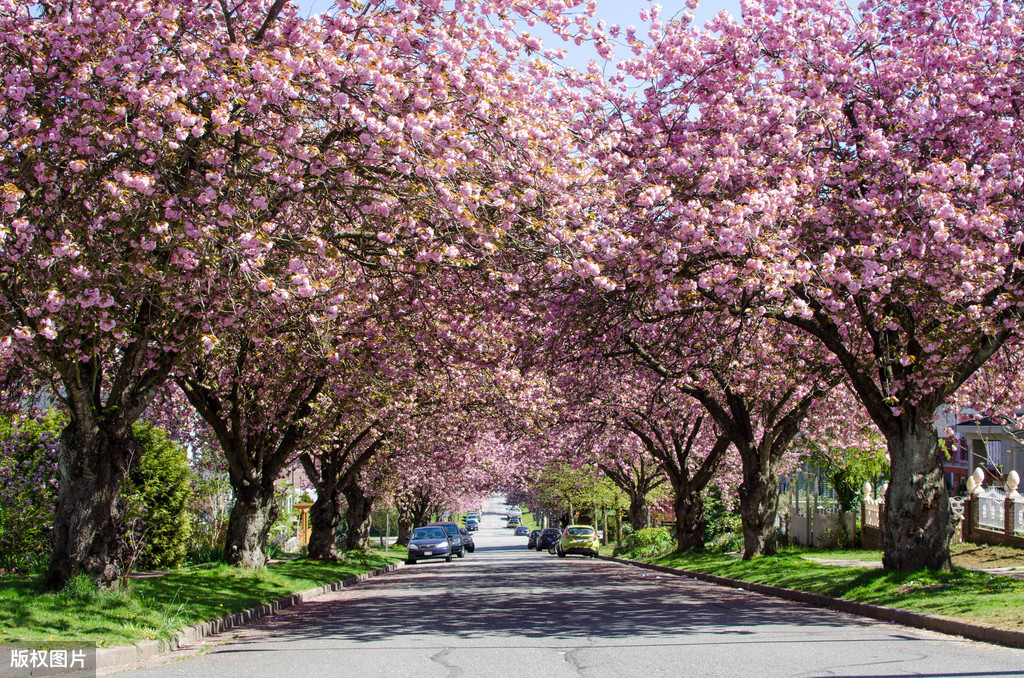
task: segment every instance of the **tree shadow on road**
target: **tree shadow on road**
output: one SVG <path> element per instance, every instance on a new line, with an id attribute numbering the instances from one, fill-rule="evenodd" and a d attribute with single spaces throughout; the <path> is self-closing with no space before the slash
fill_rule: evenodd
<path id="1" fill-rule="evenodd" d="M 473 555 L 451 565 L 443 562 L 416 564 L 328 599 L 315 600 L 288 614 L 259 620 L 231 651 L 245 651 L 244 643 L 273 640 L 275 644 L 334 639 L 345 642 L 401 641 L 412 636 L 454 636 L 464 638 L 507 636 L 548 646 L 559 639 L 586 638 L 607 641 L 644 639 L 656 643 L 686 633 L 736 637 L 762 632 L 791 633 L 798 626 L 805 643 L 827 628 L 878 625 L 850 616 L 816 610 L 743 591 L 578 557 L 562 559 L 536 552 L 473 563 Z M 496 552 L 513 550 L 500 547 L 484 547 Z M 708 642 L 725 642 L 725 638 L 703 638 Z"/>

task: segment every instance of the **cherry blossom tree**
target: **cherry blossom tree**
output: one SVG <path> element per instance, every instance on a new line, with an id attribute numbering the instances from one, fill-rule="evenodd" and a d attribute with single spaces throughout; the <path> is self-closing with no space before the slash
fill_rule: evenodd
<path id="1" fill-rule="evenodd" d="M 635 106 L 626 102 L 638 162 L 620 155 L 618 162 L 643 177 L 630 187 L 649 229 L 631 275 L 657 284 L 659 304 L 670 311 L 692 291 L 731 311 L 771 316 L 804 332 L 831 353 L 886 440 L 892 463 L 883 533 L 885 567 L 900 570 L 949 567 L 950 512 L 941 473 L 942 457 L 934 424 L 935 409 L 958 395 L 983 365 L 1019 344 L 1021 209 L 1020 82 L 1021 12 L 1019 4 L 979 1 L 952 4 L 931 0 L 863 3 L 854 11 L 843 3 L 746 1 L 742 25 L 718 17 L 705 32 L 680 22 L 651 22 L 656 41 L 630 66 L 632 75 L 652 84 Z M 987 409 L 1017 398 L 1006 391 L 975 399 Z"/>
<path id="2" fill-rule="evenodd" d="M 60 447 L 61 489 L 50 581 L 58 587 L 79 571 L 103 583 L 116 584 L 117 486 L 139 454 L 130 428 L 181 361 L 216 344 L 222 321 L 242 314 L 259 293 L 283 299 L 318 295 L 319 282 L 305 270 L 324 253 L 375 266 L 387 259 L 392 271 L 406 276 L 432 262 L 482 255 L 498 246 L 505 233 L 545 208 L 536 197 L 567 185 L 559 171 L 537 174 L 547 158 L 572 158 L 558 122 L 566 110 L 549 106 L 541 61 L 515 63 L 516 54 L 535 47 L 532 38 L 511 34 L 512 15 L 541 16 L 567 37 L 579 27 L 561 16 L 562 2 L 465 4 L 453 12 L 432 1 L 356 4 L 341 1 L 332 15 L 301 21 L 286 0 L 221 4 L 126 0 L 32 3 L 11 1 L 0 6 L 5 86 L 0 161 L 3 324 L 0 339 L 3 361 L 20 361 L 51 381 L 71 418 Z M 570 201 L 558 205 L 558 218 L 568 219 L 580 210 Z M 513 190 L 511 182 L 525 177 L 531 190 Z"/>

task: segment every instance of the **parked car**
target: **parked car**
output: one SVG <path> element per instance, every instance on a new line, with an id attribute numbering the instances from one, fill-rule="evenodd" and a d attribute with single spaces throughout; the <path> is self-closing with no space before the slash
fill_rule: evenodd
<path id="1" fill-rule="evenodd" d="M 546 550 L 554 546 L 559 540 L 561 536 L 561 531 L 557 528 L 544 528 L 541 532 L 537 540 L 536 548 L 540 551 Z"/>
<path id="2" fill-rule="evenodd" d="M 595 528 L 588 525 L 570 525 L 563 531 L 557 546 L 557 553 L 560 557 L 564 557 L 568 554 L 579 554 L 593 557 L 597 556 L 600 543 Z"/>
<path id="3" fill-rule="evenodd" d="M 443 528 L 436 526 L 417 527 L 413 531 L 408 546 L 407 564 L 411 565 L 422 559 L 443 557 L 448 562 L 452 562 L 452 553 L 448 535 Z"/>
<path id="4" fill-rule="evenodd" d="M 530 549 L 536 548 L 537 542 L 542 530 L 536 529 L 529 533 L 527 548 Z"/>
<path id="5" fill-rule="evenodd" d="M 466 528 L 459 528 L 460 534 L 464 547 L 467 552 L 472 553 L 475 551 L 475 544 L 472 535 L 471 536 Z"/>
<path id="6" fill-rule="evenodd" d="M 515 536 L 527 536 L 530 534 L 530 530 L 524 525 L 520 525 L 515 528 Z"/>
<path id="7" fill-rule="evenodd" d="M 436 522 L 434 523 L 429 523 L 428 526 L 436 526 L 440 527 L 447 533 L 451 546 L 451 551 L 453 555 L 461 558 L 465 556 L 466 551 L 464 547 L 458 525 L 453 522 Z"/>
<path id="8" fill-rule="evenodd" d="M 506 528 L 515 528 L 520 527 L 521 523 L 520 519 L 515 517 L 510 517 L 506 525 Z"/>
<path id="9" fill-rule="evenodd" d="M 464 528 L 468 531 L 477 531 L 479 528 L 479 522 L 475 520 L 467 520 Z"/>

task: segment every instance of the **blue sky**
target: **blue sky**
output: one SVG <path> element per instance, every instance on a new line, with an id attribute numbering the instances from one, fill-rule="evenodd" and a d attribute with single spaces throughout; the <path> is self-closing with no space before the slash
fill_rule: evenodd
<path id="1" fill-rule="evenodd" d="M 597 17 L 605 20 L 609 25 L 618 24 L 624 27 L 630 25 L 640 25 L 639 10 L 652 5 L 645 0 L 598 0 Z M 740 0 L 701 0 L 695 12 L 696 24 L 701 25 L 722 10 L 726 10 L 736 18 L 740 16 Z M 589 60 L 597 56 L 586 44 L 582 47 L 564 43 L 557 39 L 545 39 L 545 47 L 558 47 L 570 50 L 565 62 L 579 69 L 583 69 Z M 662 18 L 666 19 L 686 11 L 686 0 L 661 0 Z M 309 14 L 313 14 L 326 11 L 331 7 L 333 0 L 296 0 L 301 8 Z M 544 32 L 534 29 L 530 29 L 533 34 L 543 38 Z M 617 53 L 617 58 L 626 58 L 627 53 Z"/>

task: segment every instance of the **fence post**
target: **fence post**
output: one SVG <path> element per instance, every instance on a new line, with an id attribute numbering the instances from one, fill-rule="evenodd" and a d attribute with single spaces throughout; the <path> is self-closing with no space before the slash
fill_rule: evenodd
<path id="1" fill-rule="evenodd" d="M 1020 481 L 1019 474 L 1014 470 L 1009 473 L 1005 482 L 1006 497 L 1004 501 L 1004 530 L 1007 537 L 1013 537 L 1017 526 L 1015 524 L 1015 501 L 1020 495 L 1017 490 Z"/>
<path id="2" fill-rule="evenodd" d="M 864 527 L 866 524 L 866 508 L 867 502 L 871 495 L 872 491 L 872 487 L 869 482 L 865 481 L 862 486 L 862 498 L 860 504 L 861 546 L 864 547 Z"/>

